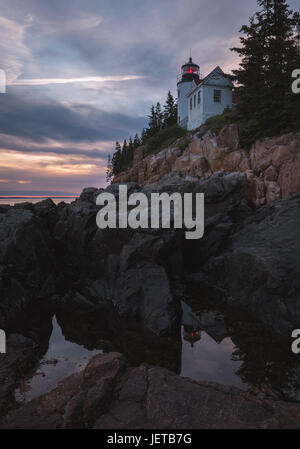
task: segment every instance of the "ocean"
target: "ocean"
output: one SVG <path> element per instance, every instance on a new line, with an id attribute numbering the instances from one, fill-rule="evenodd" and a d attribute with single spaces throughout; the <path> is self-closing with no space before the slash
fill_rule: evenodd
<path id="1" fill-rule="evenodd" d="M 0 205 L 12 205 L 26 202 L 35 203 L 36 203 L 48 198 L 51 198 L 55 204 L 57 204 L 63 201 L 66 203 L 70 203 L 76 199 L 76 196 L 50 196 L 52 197 L 46 196 L 21 196 L 18 195 L 14 196 L 0 196 Z"/>

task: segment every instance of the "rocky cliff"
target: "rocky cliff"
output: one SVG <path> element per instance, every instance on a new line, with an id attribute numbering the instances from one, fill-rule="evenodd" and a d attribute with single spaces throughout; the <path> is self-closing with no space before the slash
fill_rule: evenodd
<path id="1" fill-rule="evenodd" d="M 138 229 L 100 230 L 96 224 L 96 215 L 99 208 L 95 203 L 96 196 L 104 190 L 95 188 L 85 189 L 78 200 L 69 205 L 61 204 L 56 207 L 50 199 L 35 205 L 26 204 L 5 208 L 0 215 L 0 299 L 0 326 L 5 329 L 33 302 L 51 302 L 71 309 L 77 306 L 88 309 L 99 308 L 105 313 L 112 313 L 115 318 L 136 319 L 146 335 L 153 336 L 172 335 L 176 322 L 176 304 L 172 285 L 184 282 L 184 277 L 190 273 L 200 273 L 200 278 L 207 284 L 220 289 L 224 301 L 230 302 L 245 310 L 250 310 L 277 332 L 289 337 L 289 331 L 300 326 L 299 278 L 300 243 L 300 195 L 272 203 L 256 210 L 250 207 L 247 201 L 247 180 L 245 174 L 216 172 L 209 177 L 198 180 L 172 172 L 155 184 L 142 187 L 134 183 L 128 184 L 129 193 L 142 192 L 149 196 L 153 192 L 200 192 L 205 194 L 205 233 L 202 239 L 195 241 L 186 240 L 182 229 Z M 105 190 L 118 196 L 118 185 L 112 184 Z"/>
<path id="2" fill-rule="evenodd" d="M 151 184 L 156 182 L 169 172 L 177 171 L 183 175 L 199 179 L 207 178 L 217 171 L 232 172 L 243 171 L 247 176 L 247 195 L 252 204 L 258 206 L 288 197 L 295 193 L 300 191 L 300 132 L 287 134 L 279 137 L 262 139 L 256 142 L 248 152 L 240 148 L 238 132 L 236 125 L 230 125 L 222 130 L 219 135 L 215 136 L 208 132 L 203 135 L 197 133 L 193 135 L 191 142 L 186 149 L 182 152 L 180 148 L 181 139 L 175 142 L 173 146 L 165 149 L 154 155 L 144 157 L 145 147 L 140 147 L 135 151 L 133 165 L 128 169 L 114 178 L 114 183 L 125 182 L 136 182 L 141 185 Z"/>
<path id="3" fill-rule="evenodd" d="M 69 205 L 62 203 L 57 207 L 50 199 L 34 205 L 26 203 L 14 207 L 2 208 L 0 215 L 0 299 L 0 326 L 5 328 L 33 301 L 49 300 L 72 308 L 75 304 L 86 308 L 101 307 L 105 309 L 112 307 L 120 317 L 137 318 L 146 333 L 157 336 L 171 334 L 175 320 L 175 306 L 169 280 L 180 278 L 184 272 L 183 248 L 184 240 L 182 230 L 166 229 L 143 230 L 121 229 L 117 230 L 99 229 L 96 224 L 96 215 L 99 209 L 95 201 L 97 195 L 104 189 L 88 188 L 82 192 L 79 199 Z M 183 193 L 192 191 L 205 192 L 207 207 L 207 218 L 217 215 L 216 224 L 221 220 L 220 214 L 234 213 L 241 215 L 249 210 L 245 204 L 245 177 L 241 174 L 217 174 L 202 182 L 188 179 L 175 173 L 167 176 L 154 186 L 148 186 L 143 189 L 135 183 L 128 184 L 128 194 L 143 191 L 147 196 L 154 192 L 167 192 L 178 191 Z M 105 190 L 118 196 L 118 186 L 114 184 Z M 200 260 L 206 260 L 211 253 L 204 250 Z"/>
<path id="4" fill-rule="evenodd" d="M 251 316 L 263 328 L 290 344 L 291 330 L 300 327 L 300 194 L 257 208 L 248 204 L 249 184 L 245 172 L 225 173 L 218 170 L 209 176 L 198 179 L 174 171 L 163 176 L 157 183 L 141 186 L 133 182 L 127 184 L 129 193 L 142 192 L 148 196 L 153 192 L 205 193 L 205 236 L 197 241 L 186 240 L 182 229 L 102 229 L 96 226 L 96 215 L 99 209 L 94 200 L 104 189 L 86 188 L 74 203 L 55 205 L 50 199 L 39 203 L 0 207 L 0 327 L 6 330 L 12 353 L 3 362 L 0 372 L 0 418 L 12 408 L 17 407 L 4 426 L 13 427 L 89 427 L 118 426 L 111 416 L 116 412 L 123 426 L 160 426 L 165 416 L 164 428 L 168 428 L 178 421 L 178 428 L 192 426 L 207 427 L 297 427 L 293 414 L 299 414 L 298 408 L 279 401 L 272 402 L 272 413 L 263 412 L 268 401 L 257 400 L 237 389 L 185 380 L 161 367 L 168 368 L 176 373 L 180 372 L 181 354 L 181 301 L 187 297 L 186 288 L 191 281 L 197 293 L 197 303 L 205 305 L 207 291 L 215 302 L 234 315 L 238 310 Z M 26 370 L 33 364 L 41 348 L 42 333 L 46 344 L 52 331 L 44 323 L 42 316 L 49 307 L 50 316 L 55 314 L 69 339 L 106 350 L 99 339 L 106 341 L 130 359 L 128 364 L 120 355 L 109 355 L 107 360 L 121 367 L 117 374 L 109 364 L 108 380 L 101 370 L 103 359 L 93 359 L 85 372 L 66 380 L 58 389 L 19 408 L 14 401 L 14 389 L 22 367 Z M 187 416 L 183 405 L 194 401 L 196 415 Z M 225 414 L 229 413 L 227 420 L 214 415 L 218 403 Z M 118 197 L 118 184 L 113 184 L 105 190 Z M 228 138 L 234 135 L 226 130 L 217 139 Z M 142 362 L 157 366 L 132 368 Z M 264 173 L 271 167 L 267 162 L 260 170 Z M 206 137 L 200 141 L 214 142 L 213 138 Z M 231 410 L 233 399 L 238 413 Z M 149 402 L 151 397 L 157 398 L 157 404 Z M 91 375 L 94 366 L 101 371 Z M 229 154 L 239 154 L 241 150 L 232 150 Z M 140 421 L 134 421 L 138 409 Z M 174 392 L 174 402 L 167 406 Z M 128 413 L 127 403 L 132 407 L 132 413 Z M 135 379 L 142 384 L 137 389 Z M 98 408 L 98 400 L 105 408 Z M 202 408 L 209 403 L 207 410 Z"/>

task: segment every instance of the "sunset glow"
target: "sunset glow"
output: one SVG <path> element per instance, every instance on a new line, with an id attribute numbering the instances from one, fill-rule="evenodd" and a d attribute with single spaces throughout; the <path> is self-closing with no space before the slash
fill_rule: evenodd
<path id="1" fill-rule="evenodd" d="M 7 81 L 6 94 L 0 94 L 0 191 L 28 190 L 37 191 L 47 189 L 74 193 L 87 186 L 105 186 L 105 175 L 108 155 L 113 153 L 116 139 L 121 142 L 138 133 L 147 125 L 147 115 L 152 104 L 164 101 L 169 89 L 176 98 L 176 79 L 182 63 L 188 60 L 189 53 L 199 64 L 201 74 L 207 74 L 218 64 L 227 73 L 238 66 L 238 57 L 229 49 L 239 44 L 238 30 L 256 10 L 256 0 L 238 3 L 234 0 L 211 2 L 207 0 L 190 0 L 188 9 L 180 0 L 150 3 L 133 0 L 129 9 L 122 0 L 114 0 L 114 8 L 109 1 L 97 2 L 78 0 L 76 9 L 73 0 L 45 2 L 11 0 L 2 2 L 0 16 L 0 48 L 1 54 L 0 69 L 5 71 Z M 296 0 L 291 0 L 291 6 L 296 5 Z"/>

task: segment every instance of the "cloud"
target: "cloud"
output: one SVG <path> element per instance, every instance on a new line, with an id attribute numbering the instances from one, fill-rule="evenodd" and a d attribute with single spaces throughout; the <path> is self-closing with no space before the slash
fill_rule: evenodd
<path id="1" fill-rule="evenodd" d="M 24 42 L 26 33 L 27 25 L 24 21 L 22 24 L 4 17 L 0 17 L 0 39 L 1 69 L 5 71 L 6 73 L 7 80 L 13 80 L 19 77 L 22 73 L 23 66 L 30 58 L 32 54 Z"/>
<path id="2" fill-rule="evenodd" d="M 117 75 L 113 76 L 107 76 L 99 77 L 95 76 L 74 78 L 58 78 L 26 79 L 19 79 L 15 80 L 8 84 L 12 85 L 27 86 L 37 86 L 53 84 L 58 84 L 81 83 L 95 83 L 116 82 L 134 80 L 145 78 L 144 76 L 136 75 Z"/>
<path id="3" fill-rule="evenodd" d="M 79 192 L 85 185 L 103 186 L 105 183 L 106 160 L 102 159 L 97 159 L 71 155 L 47 154 L 38 154 L 40 153 L 29 154 L 16 151 L 9 151 L 1 153 L 0 164 L 0 172 L 3 178 L 8 182 L 4 184 L 6 189 L 16 190 L 18 188 L 26 187 L 30 183 L 31 189 L 36 191 L 49 189 L 55 191 L 62 190 L 72 192 Z"/>
<path id="4" fill-rule="evenodd" d="M 206 74 L 218 64 L 228 73 L 238 62 L 236 55 L 228 50 L 237 42 L 239 29 L 257 9 L 257 1 L 238 2 L 234 0 L 190 0 L 186 2 L 179 0 L 63 0 L 1 0 L 0 35 L 0 69 L 5 69 L 8 79 L 7 94 L 1 95 L 0 108 L 0 181 L 8 189 L 22 188 L 18 181 L 30 181 L 32 190 L 45 189 L 72 191 L 80 191 L 85 185 L 104 185 L 106 158 L 113 148 L 115 140 L 121 140 L 141 131 L 147 122 L 146 118 L 152 103 L 164 102 L 168 89 L 176 94 L 176 77 L 191 48 L 193 59 L 200 64 L 202 73 Z M 291 6 L 296 8 L 298 0 L 290 0 Z"/>
<path id="5" fill-rule="evenodd" d="M 47 139 L 53 139 L 57 141 L 82 142 L 105 141 L 111 141 L 121 139 L 140 131 L 145 124 L 145 117 L 130 116 L 120 113 L 109 112 L 93 105 L 77 103 L 67 104 L 48 98 L 42 98 L 32 95 L 24 95 L 21 91 L 19 94 L 10 92 L 2 97 L 0 104 L 0 133 L 16 137 L 20 137 L 34 140 L 36 142 L 43 142 Z"/>

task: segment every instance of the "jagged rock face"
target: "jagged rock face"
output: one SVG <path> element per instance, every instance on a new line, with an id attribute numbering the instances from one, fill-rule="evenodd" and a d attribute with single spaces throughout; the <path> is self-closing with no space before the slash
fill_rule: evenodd
<path id="1" fill-rule="evenodd" d="M 47 284 L 52 283 L 51 275 L 54 271 L 55 257 L 51 234 L 56 217 L 56 207 L 50 199 L 35 205 L 29 204 L 19 205 L 0 214 L 0 326 L 5 327 L 7 319 L 23 309 L 32 298 L 43 294 Z"/>
<path id="2" fill-rule="evenodd" d="M 239 229 L 231 234 L 218 257 L 212 257 L 203 268 L 207 280 L 225 290 L 227 301 L 232 305 L 242 306 L 252 312 L 262 321 L 288 338 L 292 330 L 300 327 L 300 194 L 291 198 L 277 202 L 272 205 L 267 205 L 257 211 L 253 216 L 249 217 Z"/>
<path id="3" fill-rule="evenodd" d="M 196 180 L 172 171 L 155 184 L 148 184 L 143 189 L 133 182 L 128 185 L 129 192 L 141 191 L 149 196 L 153 192 L 200 192 L 205 194 L 205 233 L 202 239 L 195 241 L 185 240 L 183 230 L 166 229 L 162 230 L 98 229 L 96 222 L 98 207 L 95 203 L 96 195 L 102 191 L 95 188 L 85 189 L 78 200 L 69 205 L 62 204 L 56 207 L 51 201 L 37 204 L 12 207 L 0 214 L 1 243 L 0 250 L 2 276 L 1 281 L 1 324 L 5 329 L 5 319 L 13 317 L 32 300 L 41 300 L 66 307 L 88 309 L 101 308 L 104 314 L 137 321 L 145 334 L 154 337 L 178 334 L 178 315 L 172 289 L 173 282 L 181 282 L 186 274 L 202 270 L 206 278 L 205 282 L 220 286 L 226 293 L 224 300 L 235 304 L 244 309 L 250 308 L 260 319 L 286 337 L 291 328 L 300 327 L 298 272 L 300 258 L 299 241 L 299 199 L 282 200 L 253 213 L 246 200 L 247 179 L 244 173 L 215 173 L 207 179 Z M 118 195 L 118 184 L 108 186 L 107 191 Z M 268 183 L 273 184 L 274 169 L 268 169 Z"/>
<path id="4" fill-rule="evenodd" d="M 192 249 L 197 245 L 184 245 L 183 231 L 171 229 L 123 230 L 99 229 L 96 224 L 96 215 L 99 209 L 95 202 L 96 196 L 103 190 L 89 187 L 83 191 L 79 199 L 69 205 L 61 204 L 56 207 L 51 201 L 12 207 L 0 215 L 1 244 L 0 251 L 2 275 L 1 282 L 1 300 L 2 326 L 6 328 L 4 318 L 12 317 L 31 300 L 51 301 L 52 297 L 56 298 L 54 302 L 64 304 L 68 307 L 81 307 L 85 309 L 101 306 L 104 311 L 112 307 L 116 313 L 125 318 L 135 318 L 141 325 L 145 333 L 155 336 L 170 335 L 177 326 L 176 306 L 171 290 L 171 281 L 182 277 L 189 254 L 198 254 Z M 129 193 L 141 191 L 149 196 L 153 192 L 204 192 L 206 200 L 206 218 L 215 217 L 211 221 L 208 242 L 215 238 L 214 244 L 200 244 L 198 256 L 189 258 L 196 264 L 212 256 L 230 231 L 232 223 L 230 214 L 238 216 L 248 212 L 245 203 L 245 176 L 239 173 L 225 175 L 217 173 L 207 180 L 199 181 L 181 176 L 175 172 L 166 176 L 154 185 L 148 185 L 142 190 L 135 182 L 128 185 Z M 108 186 L 106 190 L 118 196 L 118 185 Z"/>
<path id="5" fill-rule="evenodd" d="M 263 395 L 255 396 L 232 387 L 206 382 L 197 382 L 187 378 L 183 378 L 163 368 L 144 365 L 130 367 L 123 355 L 116 353 L 109 353 L 104 355 L 97 355 L 91 360 L 83 372 L 71 376 L 60 382 L 54 390 L 35 399 L 9 414 L 1 428 L 18 429 L 56 429 L 79 428 L 110 429 L 133 429 L 140 428 L 163 429 L 259 428 L 263 429 L 280 428 L 299 428 L 300 416 L 300 404 L 282 402 L 274 396 Z"/>
<path id="6" fill-rule="evenodd" d="M 36 308 L 38 299 L 44 305 L 50 303 L 81 319 L 81 312 L 87 310 L 99 314 L 112 322 L 111 328 L 128 319 L 137 323 L 142 331 L 141 336 L 161 342 L 171 336 L 180 337 L 177 307 L 181 283 L 191 275 L 201 296 L 202 287 L 214 288 L 217 299 L 231 306 L 250 311 L 260 320 L 286 338 L 290 338 L 290 330 L 300 326 L 300 195 L 258 208 L 249 207 L 247 199 L 248 176 L 240 171 L 236 173 L 215 172 L 208 178 L 197 179 L 172 171 L 154 184 L 147 184 L 143 188 L 132 182 L 128 184 L 128 193 L 143 192 L 148 196 L 153 192 L 205 193 L 205 236 L 197 241 L 184 240 L 182 230 L 99 230 L 96 225 L 96 197 L 104 189 L 89 188 L 84 190 L 79 199 L 69 205 L 63 204 L 56 206 L 50 201 L 2 208 L 0 212 L 0 263 L 1 267 L 0 306 L 2 320 L 13 317 L 21 307 L 25 310 L 30 300 Z M 142 365 L 134 368 L 119 354 L 108 354 L 93 359 L 83 373 L 76 374 L 65 380 L 53 391 L 19 408 L 8 416 L 4 428 L 67 428 L 72 427 L 99 428 L 140 427 L 163 428 L 297 427 L 300 415 L 298 405 L 284 403 L 274 399 L 264 400 L 233 388 L 183 379 L 164 369 Z M 31 363 L 34 344 L 21 338 L 11 340 L 15 352 L 10 371 L 0 370 L 0 379 L 16 375 L 16 365 Z M 269 195 L 273 195 L 279 169 L 272 160 L 272 165 L 267 165 L 259 179 L 269 185 Z M 0 415 L 13 394 L 14 382 L 7 382 L 0 390 Z M 107 187 L 108 192 L 118 195 L 118 184 Z M 210 327 L 215 319 L 208 314 L 202 318 Z M 23 358 L 21 351 L 28 347 L 30 354 Z M 223 328 L 210 331 L 223 333 Z"/>
<path id="7" fill-rule="evenodd" d="M 137 317 L 146 333 L 158 336 L 171 334 L 177 326 L 176 308 L 170 286 L 172 279 L 182 277 L 184 271 L 183 250 L 183 231 L 171 229 L 157 230 L 101 230 L 97 228 L 95 219 L 98 209 L 95 203 L 95 196 L 100 192 L 95 189 L 86 189 L 78 200 L 63 209 L 54 230 L 54 238 L 61 255 L 65 257 L 64 264 L 71 290 L 62 300 L 69 304 L 76 302 L 84 307 L 93 307 L 93 305 L 113 305 L 115 310 L 123 317 Z M 172 173 L 163 178 L 156 184 L 146 185 L 143 190 L 135 183 L 128 184 L 129 192 L 142 191 L 148 196 L 153 192 L 196 192 L 204 192 L 207 206 L 206 213 L 207 218 L 217 214 L 229 214 L 240 210 L 242 215 L 245 208 L 245 192 L 246 180 L 243 174 L 216 174 L 209 179 L 201 182 Z M 219 240 L 223 240 L 231 228 L 220 224 Z M 114 184 L 106 190 L 118 196 L 118 185 Z M 202 250 L 201 259 L 206 260 L 213 252 L 211 248 L 206 252 Z M 193 249 L 186 247 L 186 254 Z M 218 248 L 218 242 L 212 248 Z"/>
<path id="8" fill-rule="evenodd" d="M 114 183 L 132 181 L 142 185 L 151 184 L 156 182 L 169 172 L 177 171 L 185 176 L 200 178 L 206 178 L 219 171 L 230 172 L 242 171 L 247 174 L 248 184 L 247 183 L 248 200 L 257 207 L 282 198 L 286 198 L 300 191 L 300 133 L 292 133 L 271 139 L 267 138 L 256 142 L 248 153 L 239 147 L 238 131 L 235 124 L 224 128 L 216 138 L 209 133 L 201 137 L 194 135 L 192 141 L 182 154 L 176 143 L 171 147 L 163 150 L 157 154 L 141 158 L 145 147 L 140 147 L 136 151 L 132 167 L 114 178 Z"/>

